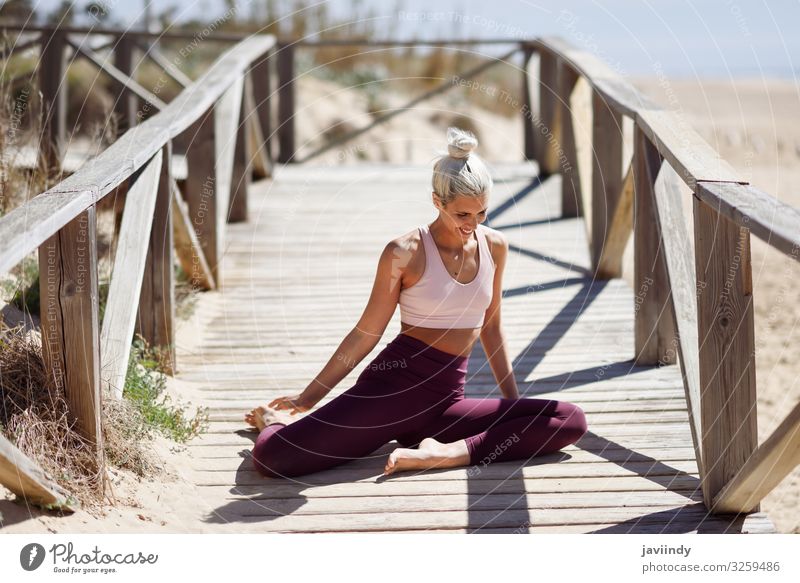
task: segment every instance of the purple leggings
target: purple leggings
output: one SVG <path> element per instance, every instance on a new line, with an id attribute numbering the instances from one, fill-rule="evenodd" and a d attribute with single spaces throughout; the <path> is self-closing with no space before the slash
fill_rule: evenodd
<path id="1" fill-rule="evenodd" d="M 553 452 L 577 441 L 587 430 L 584 413 L 578 406 L 562 401 L 527 398 L 464 398 L 464 391 L 469 357 L 449 354 L 408 335 L 398 334 L 365 368 L 351 388 L 301 419 L 288 425 L 277 423 L 269 425 L 260 432 L 253 450 L 253 464 L 262 475 L 270 477 L 294 477 L 320 471 L 368 455 L 389 441 L 396 440 L 405 447 L 415 446 L 426 436 L 446 443 L 465 439 L 470 456 L 470 465 L 529 458 Z"/>

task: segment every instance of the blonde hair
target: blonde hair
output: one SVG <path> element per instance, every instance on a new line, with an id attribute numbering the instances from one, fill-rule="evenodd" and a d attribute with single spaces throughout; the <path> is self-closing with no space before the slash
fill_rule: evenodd
<path id="1" fill-rule="evenodd" d="M 433 191 L 444 206 L 450 203 L 458 196 L 469 196 L 476 197 L 490 192 L 493 182 L 490 174 L 482 159 L 472 152 L 479 145 L 476 137 L 470 132 L 454 127 L 448 127 L 447 134 L 448 154 L 442 156 L 434 163 L 432 182 Z"/>

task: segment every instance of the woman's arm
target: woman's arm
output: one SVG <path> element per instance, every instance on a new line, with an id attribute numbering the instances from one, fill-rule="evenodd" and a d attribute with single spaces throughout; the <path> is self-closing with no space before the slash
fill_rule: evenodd
<path id="1" fill-rule="evenodd" d="M 295 409 L 308 410 L 316 404 L 371 352 L 380 340 L 395 311 L 399 298 L 402 274 L 411 256 L 402 242 L 393 240 L 386 245 L 380 257 L 372 290 L 368 303 L 358 323 L 345 337 L 322 370 L 311 382 L 301 394 L 296 397 L 278 399 L 274 401 L 276 409 Z"/>
<path id="2" fill-rule="evenodd" d="M 509 357 L 506 350 L 505 336 L 502 330 L 501 317 L 502 279 L 508 254 L 509 245 L 507 239 L 503 233 L 495 231 L 491 252 L 495 265 L 495 271 L 493 283 L 493 295 L 492 300 L 484 316 L 484 321 L 480 335 L 481 343 L 486 354 L 500 390 L 505 397 L 514 399 L 519 398 L 519 393 Z"/>

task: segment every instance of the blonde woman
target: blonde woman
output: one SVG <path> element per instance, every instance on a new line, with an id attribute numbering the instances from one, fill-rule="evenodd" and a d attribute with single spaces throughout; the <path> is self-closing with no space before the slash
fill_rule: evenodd
<path id="1" fill-rule="evenodd" d="M 432 201 L 439 214 L 435 220 L 387 243 L 381 255 L 371 296 L 359 321 L 314 380 L 298 395 L 280 397 L 246 415 L 245 420 L 260 431 L 253 450 L 253 465 L 266 477 L 293 477 L 323 470 L 367 455 L 393 439 L 403 446 L 392 451 L 385 464 L 384 476 L 403 470 L 485 465 L 496 461 L 519 460 L 553 452 L 577 441 L 588 430 L 582 409 L 567 402 L 519 397 L 501 326 L 502 276 L 509 248 L 505 235 L 481 224 L 486 218 L 492 184 L 490 173 L 474 150 L 478 142 L 470 132 L 448 128 L 448 153 L 434 163 Z M 288 411 L 290 415 L 310 410 L 378 344 L 399 303 L 401 314 L 401 332 L 366 366 L 352 387 L 312 413 L 290 424 L 275 412 Z M 469 356 L 476 339 L 480 338 L 503 398 L 465 398 L 464 392 Z"/>

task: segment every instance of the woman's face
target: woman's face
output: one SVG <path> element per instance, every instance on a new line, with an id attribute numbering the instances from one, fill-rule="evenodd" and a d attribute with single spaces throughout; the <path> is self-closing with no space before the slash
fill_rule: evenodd
<path id="1" fill-rule="evenodd" d="M 484 194 L 477 197 L 465 196 L 458 196 L 443 208 L 437 199 L 436 204 L 445 225 L 464 240 L 468 240 L 472 235 L 478 224 L 484 222 L 488 211 L 488 195 Z"/>

